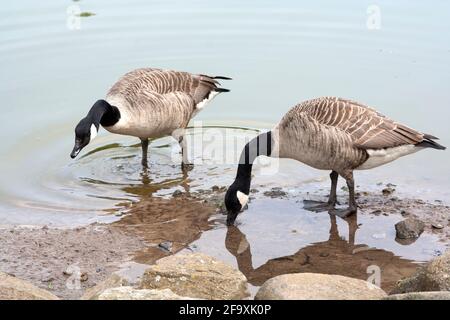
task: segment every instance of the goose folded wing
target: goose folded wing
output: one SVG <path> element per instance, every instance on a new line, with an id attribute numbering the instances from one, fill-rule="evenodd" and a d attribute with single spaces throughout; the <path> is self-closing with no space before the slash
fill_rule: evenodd
<path id="1" fill-rule="evenodd" d="M 211 91 L 214 91 L 218 88 L 219 82 L 212 77 L 204 75 L 195 75 L 185 72 L 169 70 L 152 69 L 145 73 L 145 80 L 148 84 L 149 89 L 160 94 L 167 94 L 173 92 L 178 92 L 190 95 L 196 104 L 200 102 L 207 97 Z"/>
<path id="2" fill-rule="evenodd" d="M 377 149 L 388 148 L 411 144 L 414 145 L 421 142 L 424 138 L 423 134 L 401 124 L 395 122 L 378 113 L 368 109 L 367 111 L 348 119 L 338 126 L 350 135 L 355 146 L 364 149 Z"/>

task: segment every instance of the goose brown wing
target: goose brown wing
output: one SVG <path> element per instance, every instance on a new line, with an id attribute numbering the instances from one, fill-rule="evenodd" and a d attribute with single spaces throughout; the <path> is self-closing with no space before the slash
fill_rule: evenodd
<path id="1" fill-rule="evenodd" d="M 355 146 L 364 149 L 377 149 L 394 147 L 409 144 L 418 144 L 424 140 L 424 134 L 392 120 L 379 113 L 375 110 L 369 107 L 353 101 L 339 98 L 327 97 L 307 101 L 299 106 L 301 112 L 305 112 L 317 121 L 322 124 L 335 127 L 348 134 L 351 138 Z"/>
<path id="2" fill-rule="evenodd" d="M 219 88 L 219 82 L 215 79 L 230 79 L 225 77 L 212 77 L 204 75 L 195 75 L 185 72 L 148 68 L 142 68 L 130 72 L 124 75 L 110 90 L 109 95 L 120 94 L 131 102 L 137 100 L 138 96 L 150 92 L 154 92 L 162 95 L 173 92 L 180 92 L 189 95 L 193 100 L 196 105 L 208 96 L 212 91 L 221 92 L 229 91 L 227 89 Z"/>

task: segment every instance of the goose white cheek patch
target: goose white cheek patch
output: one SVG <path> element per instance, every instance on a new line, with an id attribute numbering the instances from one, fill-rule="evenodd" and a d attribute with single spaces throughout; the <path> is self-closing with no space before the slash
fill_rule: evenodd
<path id="1" fill-rule="evenodd" d="M 90 130 L 90 141 L 91 141 L 96 137 L 98 132 L 96 126 L 93 124 L 92 123 Z"/>
<path id="2" fill-rule="evenodd" d="M 237 191 L 237 196 L 238 200 L 240 203 L 242 208 L 246 207 L 244 206 L 248 203 L 249 197 L 249 196 L 240 191 Z"/>

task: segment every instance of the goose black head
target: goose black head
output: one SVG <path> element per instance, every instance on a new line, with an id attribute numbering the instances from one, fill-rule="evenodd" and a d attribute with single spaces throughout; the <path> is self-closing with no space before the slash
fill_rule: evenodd
<path id="1" fill-rule="evenodd" d="M 227 225 L 232 226 L 239 212 L 241 212 L 248 202 L 249 198 L 248 194 L 240 190 L 236 183 L 233 183 L 228 189 L 225 196 L 225 204 L 227 211 Z"/>
<path id="2" fill-rule="evenodd" d="M 98 125 L 95 125 L 92 121 L 87 118 L 83 118 L 78 124 L 75 129 L 75 144 L 73 149 L 70 155 L 72 159 L 76 157 L 83 148 L 87 145 L 94 139 L 98 132 Z"/>

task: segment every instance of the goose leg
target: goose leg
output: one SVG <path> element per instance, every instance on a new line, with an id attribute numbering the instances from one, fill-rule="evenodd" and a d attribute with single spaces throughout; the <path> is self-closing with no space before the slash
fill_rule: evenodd
<path id="1" fill-rule="evenodd" d="M 357 211 L 357 206 L 355 198 L 354 182 L 353 175 L 353 171 L 349 171 L 342 174 L 341 172 L 341 175 L 346 181 L 349 192 L 349 205 L 347 209 L 335 209 L 330 212 L 342 218 L 345 218 L 352 214 L 356 213 Z"/>
<path id="2" fill-rule="evenodd" d="M 337 202 L 337 196 L 336 194 L 337 190 L 338 174 L 337 172 L 333 170 L 330 174 L 331 184 L 331 188 L 328 202 L 329 206 L 334 208 Z"/>
<path id="3" fill-rule="evenodd" d="M 308 210 L 317 212 L 326 211 L 330 210 L 334 208 L 337 202 L 337 198 L 336 193 L 338 178 L 338 174 L 337 172 L 333 170 L 330 174 L 331 184 L 331 188 L 329 198 L 327 202 L 314 201 L 310 200 L 304 200 L 304 208 Z"/>
<path id="4" fill-rule="evenodd" d="M 193 169 L 193 164 L 189 163 L 187 152 L 187 141 L 185 138 L 184 132 L 179 138 L 179 141 L 178 139 L 182 152 L 182 164 L 181 162 L 182 171 L 185 172 Z"/>
<path id="5" fill-rule="evenodd" d="M 148 154 L 148 147 L 149 143 L 148 139 L 144 138 L 141 138 L 142 155 L 142 159 L 141 163 L 144 168 L 148 168 L 148 162 L 147 158 Z"/>

